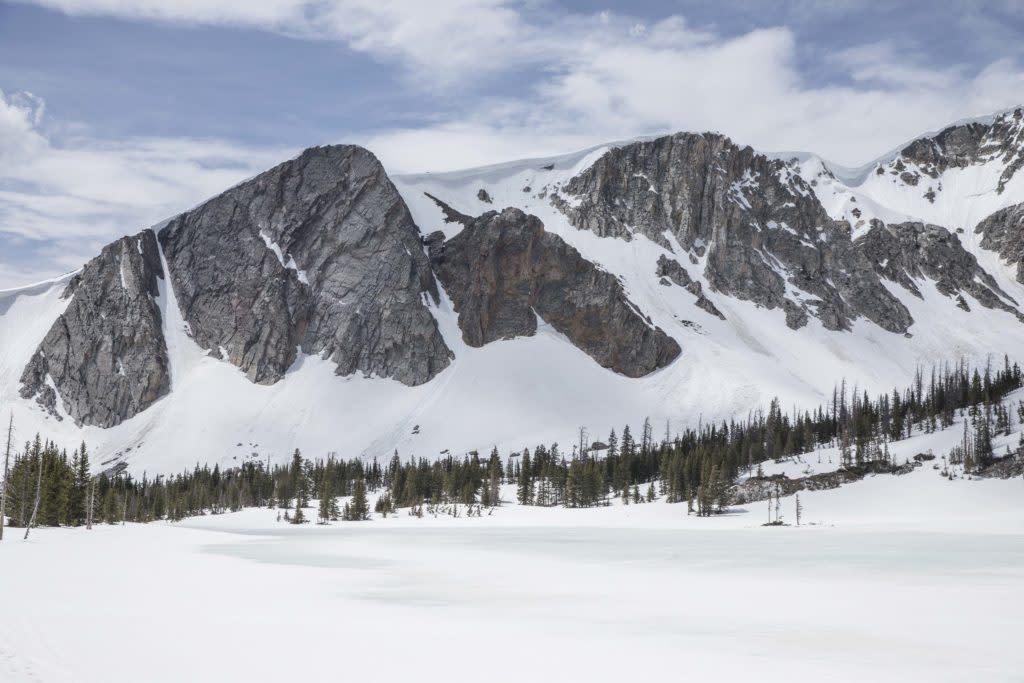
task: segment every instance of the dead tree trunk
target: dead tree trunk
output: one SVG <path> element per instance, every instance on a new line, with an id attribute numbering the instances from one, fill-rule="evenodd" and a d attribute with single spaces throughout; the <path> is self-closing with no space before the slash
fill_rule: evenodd
<path id="1" fill-rule="evenodd" d="M 3 540 L 3 533 L 5 522 L 5 514 L 9 468 L 9 460 L 13 429 L 13 412 L 10 418 L 4 462 L 3 485 L 2 491 L 0 491 L 0 540 Z"/>
<path id="2" fill-rule="evenodd" d="M 27 540 L 30 532 L 36 521 L 37 516 L 40 503 L 41 491 L 41 483 L 44 458 L 44 452 L 40 450 L 37 474 L 37 483 L 34 502 L 31 516 L 27 525 L 24 540 Z"/>
<path id="3" fill-rule="evenodd" d="M 124 496 L 123 505 L 122 518 L 121 522 L 122 526 L 126 524 L 126 518 L 127 514 L 128 504 L 127 474 L 125 474 L 124 483 Z"/>
<path id="4" fill-rule="evenodd" d="M 90 476 L 88 483 L 87 502 L 86 526 L 87 530 L 91 530 L 93 517 L 94 505 L 95 477 Z"/>

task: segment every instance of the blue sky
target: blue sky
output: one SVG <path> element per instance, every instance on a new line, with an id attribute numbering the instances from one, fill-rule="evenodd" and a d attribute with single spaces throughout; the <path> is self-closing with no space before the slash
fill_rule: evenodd
<path id="1" fill-rule="evenodd" d="M 110 240 L 178 212 L 309 145 L 345 141 L 368 145 L 391 171 L 441 170 L 572 150 L 611 139 L 674 130 L 718 130 L 765 151 L 812 150 L 842 164 L 860 164 L 916 135 L 964 117 L 982 115 L 1024 101 L 1024 1 L 938 3 L 782 0 L 639 2 L 456 0 L 421 2 L 372 0 L 0 0 L 0 289 L 74 269 Z"/>

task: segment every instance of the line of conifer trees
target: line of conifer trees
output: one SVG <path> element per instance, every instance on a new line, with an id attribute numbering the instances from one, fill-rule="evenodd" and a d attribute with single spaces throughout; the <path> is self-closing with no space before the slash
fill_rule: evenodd
<path id="1" fill-rule="evenodd" d="M 613 496 L 633 505 L 663 497 L 669 502 L 687 502 L 689 511 L 709 516 L 728 504 L 730 486 L 742 470 L 752 474 L 761 462 L 813 451 L 824 446 L 839 446 L 842 467 L 854 467 L 889 459 L 887 441 L 909 437 L 913 428 L 928 431 L 950 426 L 960 411 L 969 415 L 962 441 L 950 455 L 950 462 L 971 471 L 989 466 L 997 457 L 992 447 L 993 436 L 1010 433 L 1010 413 L 1000 400 L 1022 385 L 1021 368 L 1005 359 L 1001 368 L 972 369 L 965 363 L 917 372 L 911 387 L 873 397 L 841 382 L 829 403 L 812 411 L 784 413 L 778 399 L 744 419 L 702 424 L 656 440 L 650 420 L 645 422 L 638 440 L 627 425 L 601 443 L 589 442 L 583 429 L 568 453 L 556 443 L 526 448 L 503 459 L 496 448 L 486 457 L 473 452 L 463 457 L 419 458 L 402 461 L 397 452 L 386 462 L 332 456 L 307 460 L 297 449 L 286 463 L 250 461 L 233 468 L 198 466 L 179 474 L 135 477 L 115 470 L 90 477 L 90 457 L 84 443 L 70 455 L 38 436 L 15 456 L 6 483 L 5 509 L 11 527 L 29 524 L 38 490 L 38 525 L 73 526 L 96 522 L 171 520 L 256 506 L 280 509 L 284 520 L 305 523 L 310 500 L 320 499 L 316 522 L 369 519 L 368 491 L 376 493 L 375 512 L 386 514 L 406 506 L 422 515 L 422 505 L 459 504 L 492 507 L 501 503 L 501 485 L 513 485 L 520 505 L 586 507 L 609 504 Z M 1024 422 L 1024 405 L 1017 405 L 1018 419 Z M 336 498 L 348 498 L 340 510 Z"/>

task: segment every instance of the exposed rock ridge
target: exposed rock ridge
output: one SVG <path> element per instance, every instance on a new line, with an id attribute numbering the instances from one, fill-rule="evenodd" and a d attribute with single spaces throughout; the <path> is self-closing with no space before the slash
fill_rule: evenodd
<path id="1" fill-rule="evenodd" d="M 749 147 L 738 147 L 723 135 L 682 133 L 612 149 L 587 169 L 570 180 L 552 198 L 552 203 L 566 214 L 572 224 L 602 236 L 629 239 L 638 232 L 670 250 L 675 242 L 695 260 L 706 257 L 704 277 L 713 290 L 772 309 L 782 308 L 791 327 L 802 325 L 808 314 L 816 316 L 828 330 L 849 329 L 851 322 L 862 315 L 892 333 L 905 333 L 913 321 L 907 309 L 879 281 L 870 264 L 853 249 L 848 224 L 831 220 L 807 183 L 787 163 L 760 155 Z"/>
<path id="2" fill-rule="evenodd" d="M 546 232 L 539 218 L 510 207 L 500 212 L 488 212 L 470 222 L 459 234 L 446 241 L 433 260 L 434 269 L 454 304 L 464 341 L 475 348 L 494 341 L 536 334 L 538 316 L 604 367 L 630 377 L 641 377 L 667 365 L 680 355 L 680 346 L 670 337 L 641 316 L 625 294 L 619 281 L 587 260 L 555 234 Z"/>
<path id="3" fill-rule="evenodd" d="M 1016 279 L 1024 285 L 1024 202 L 996 212 L 979 223 L 975 228 L 975 232 L 982 235 L 981 246 L 997 252 L 1004 259 L 1012 264 L 1016 264 Z"/>
<path id="4" fill-rule="evenodd" d="M 160 313 L 158 280 L 163 277 L 156 240 L 152 231 L 147 230 L 134 236 L 121 238 L 107 246 L 70 281 L 62 296 L 71 300 L 63 314 L 55 321 L 22 374 L 21 397 L 32 398 L 58 418 L 58 396 L 64 411 L 78 423 L 106 427 L 118 424 L 144 410 L 170 389 L 169 366 Z"/>
<path id="5" fill-rule="evenodd" d="M 870 230 L 856 241 L 857 247 L 873 265 L 878 275 L 898 284 L 919 298 L 923 298 L 916 281 L 927 278 L 933 281 L 939 292 L 957 300 L 963 309 L 971 310 L 961 293 L 967 293 L 985 307 L 1008 311 L 1024 321 L 1024 317 L 1016 306 L 1016 302 L 1000 288 L 992 276 L 979 265 L 975 256 L 963 248 L 957 236 L 942 227 L 914 222 L 887 225 L 873 219 Z"/>
<path id="6" fill-rule="evenodd" d="M 179 304 L 197 343 L 240 367 L 253 382 L 268 384 L 278 381 L 295 361 L 298 351 L 329 356 L 342 376 L 354 373 L 391 377 L 409 385 L 423 384 L 449 365 L 451 357 L 426 302 L 437 301 L 436 285 L 416 227 L 407 208 L 376 157 L 361 147 L 340 145 L 308 149 L 296 159 L 284 163 L 172 220 L 159 234 Z"/>
<path id="7" fill-rule="evenodd" d="M 435 196 L 429 193 L 423 193 L 430 199 L 441 209 L 445 223 L 453 223 L 460 224 L 464 226 L 468 225 L 472 222 L 473 217 L 458 211 L 442 200 Z"/>
<path id="8" fill-rule="evenodd" d="M 684 266 L 677 261 L 661 255 L 657 263 L 656 274 L 663 285 L 670 281 L 684 288 L 696 297 L 696 305 L 707 313 L 724 320 L 725 317 L 703 292 L 701 282 L 692 280 Z"/>
<path id="9" fill-rule="evenodd" d="M 997 116 L 989 123 L 970 123 L 950 126 L 933 136 L 919 138 L 908 145 L 885 167 L 881 166 L 875 171 L 881 174 L 888 172 L 901 177 L 907 184 L 917 185 L 921 174 L 937 179 L 948 168 L 961 168 L 998 159 L 1004 164 L 996 189 L 1000 194 L 1011 179 L 1024 165 L 1024 109 L 1018 108 Z"/>

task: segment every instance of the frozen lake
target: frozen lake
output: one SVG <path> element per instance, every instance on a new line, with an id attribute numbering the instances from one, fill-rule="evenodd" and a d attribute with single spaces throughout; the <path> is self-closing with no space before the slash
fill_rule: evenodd
<path id="1" fill-rule="evenodd" d="M 741 680 L 1019 681 L 1024 659 L 1019 643 L 1024 635 L 1024 535 L 1018 533 L 833 527 L 761 528 L 751 512 L 707 529 L 692 519 L 673 527 L 601 525 L 602 512 L 548 511 L 547 524 L 507 511 L 490 519 L 401 519 L 297 528 L 274 522 L 273 512 L 255 510 L 173 524 L 73 530 L 40 530 L 30 543 L 4 543 L 0 550 L 0 589 L 5 617 L 0 619 L 0 680 L 87 681 L 372 680 L 617 681 L 638 676 L 686 676 L 704 673 Z M 560 526 L 557 520 L 587 520 L 579 526 Z M 673 512 L 680 506 L 651 505 Z"/>

